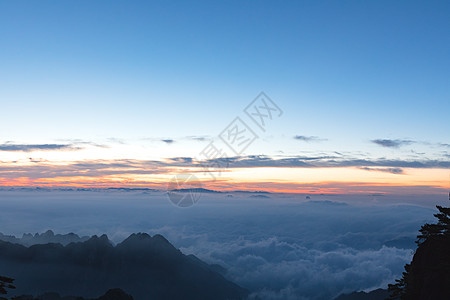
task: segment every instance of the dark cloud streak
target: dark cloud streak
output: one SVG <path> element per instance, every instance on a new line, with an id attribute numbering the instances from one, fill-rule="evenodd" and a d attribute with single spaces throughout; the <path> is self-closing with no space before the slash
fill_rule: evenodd
<path id="1" fill-rule="evenodd" d="M 167 144 L 171 144 L 175 142 L 173 139 L 161 139 L 161 141 Z"/>
<path id="2" fill-rule="evenodd" d="M 364 167 L 359 168 L 363 170 L 372 171 L 385 172 L 395 174 L 404 174 L 404 173 L 403 169 L 399 168 L 376 168 Z"/>
<path id="3" fill-rule="evenodd" d="M 394 139 L 396 140 L 390 139 L 374 139 L 376 140 L 372 140 L 371 142 L 383 147 L 392 148 L 398 148 L 402 146 L 409 145 L 415 143 L 414 141 L 408 140 Z"/>
<path id="4" fill-rule="evenodd" d="M 44 151 L 50 151 L 71 150 L 80 150 L 81 148 L 76 146 L 73 144 L 17 144 L 3 143 L 5 144 L 0 144 L 0 151 L 17 152 L 21 152 Z"/>
<path id="5" fill-rule="evenodd" d="M 309 136 L 297 135 L 293 138 L 300 141 L 309 142 L 318 142 L 323 141 L 326 139 L 322 139 L 316 136 Z"/>
<path id="6" fill-rule="evenodd" d="M 450 168 L 450 161 L 444 160 L 399 160 L 377 159 L 356 159 L 333 156 L 323 156 L 311 157 L 299 156 L 276 159 L 268 156 L 264 156 L 231 157 L 226 159 L 230 163 L 230 167 L 235 168 L 269 167 L 294 167 L 317 168 L 344 167 L 374 167 L 397 168 Z M 213 159 L 209 162 L 215 162 Z"/>

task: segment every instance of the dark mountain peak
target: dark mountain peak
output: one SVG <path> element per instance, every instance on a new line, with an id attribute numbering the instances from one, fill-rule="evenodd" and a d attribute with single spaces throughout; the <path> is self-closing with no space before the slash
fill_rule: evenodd
<path id="1" fill-rule="evenodd" d="M 151 240 L 152 238 L 149 234 L 145 233 L 133 233 L 119 244 L 120 245 L 127 245 L 140 243 L 147 240 Z"/>
<path id="2" fill-rule="evenodd" d="M 157 242 L 166 243 L 164 244 L 171 245 L 171 243 L 163 236 L 159 234 L 155 234 L 157 235 L 154 235 L 152 239 L 156 241 Z"/>
<path id="3" fill-rule="evenodd" d="M 216 300 L 235 299 L 242 299 L 248 295 L 248 291 L 227 280 L 207 264 L 194 256 L 185 256 L 161 235 L 157 234 L 152 237 L 146 233 L 135 233 L 114 247 L 106 235 L 94 236 L 83 242 L 75 242 L 64 246 L 56 243 L 38 244 L 28 247 L 0 240 L 0 264 L 4 272 L 22 284 L 11 295 L 18 295 L 44 293 L 50 291 L 66 295 L 78 295 L 92 299 L 112 287 L 124 289 L 137 300 L 158 299 L 212 299 Z M 131 300 L 131 297 L 118 290 L 112 290 L 97 300 Z"/>
<path id="4" fill-rule="evenodd" d="M 168 256 L 172 254 L 178 255 L 179 251 L 165 238 L 161 235 L 157 234 L 152 237 L 146 233 L 133 233 L 127 238 L 116 246 L 120 249 L 126 248 L 130 250 L 133 249 L 137 251 L 146 252 L 146 253 L 151 252 L 157 253 L 159 255 L 164 256 Z"/>
<path id="5" fill-rule="evenodd" d="M 44 233 L 40 235 L 43 237 L 47 237 L 49 238 L 54 237 L 55 234 L 54 233 L 52 230 L 48 230 Z M 35 236 L 39 236 L 39 235 L 37 232 Z"/>
<path id="6" fill-rule="evenodd" d="M 134 233 L 131 235 L 129 236 L 140 240 L 151 239 L 151 236 L 149 234 L 140 232 L 138 233 Z"/>
<path id="7" fill-rule="evenodd" d="M 106 234 L 103 234 L 100 236 L 95 235 L 91 237 L 88 241 L 88 242 L 91 241 L 96 241 L 104 243 L 108 243 L 110 244 L 111 242 Z"/>
<path id="8" fill-rule="evenodd" d="M 110 241 L 106 234 L 104 234 L 100 236 L 94 235 L 86 241 L 82 242 L 74 243 L 69 244 L 68 246 L 77 245 L 81 246 L 84 245 L 88 247 L 108 247 L 106 248 L 113 247 L 113 245 L 111 241 Z"/>

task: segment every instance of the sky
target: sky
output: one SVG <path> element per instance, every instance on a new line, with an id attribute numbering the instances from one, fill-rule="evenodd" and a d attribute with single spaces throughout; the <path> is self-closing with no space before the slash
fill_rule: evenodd
<path id="1" fill-rule="evenodd" d="M 360 194 L 422 194 L 445 195 L 450 187 L 450 149 L 448 112 L 450 108 L 450 4 L 446 1 L 363 1 L 229 1 L 225 2 L 197 1 L 188 2 L 138 1 L 0 1 L 0 104 L 2 108 L 0 144 L 0 185 L 4 187 L 143 187 L 161 189 L 177 174 L 195 174 L 203 187 L 221 190 L 263 190 L 281 192 Z M 237 128 L 235 121 L 252 134 L 252 142 L 241 151 L 229 146 L 230 132 Z M 219 156 L 202 155 L 212 145 L 221 150 Z M 252 115 L 256 106 L 265 117 Z M 264 129 L 257 124 L 260 117 L 264 119 Z M 273 111 L 262 105 L 261 96 Z"/>

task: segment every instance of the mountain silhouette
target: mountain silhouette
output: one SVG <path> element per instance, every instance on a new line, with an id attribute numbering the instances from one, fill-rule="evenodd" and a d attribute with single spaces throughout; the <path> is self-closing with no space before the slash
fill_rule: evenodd
<path id="1" fill-rule="evenodd" d="M 361 291 L 348 294 L 343 294 L 334 299 L 335 300 L 382 300 L 386 299 L 389 295 L 389 292 L 385 289 L 378 289 L 368 292 Z"/>
<path id="2" fill-rule="evenodd" d="M 29 246 L 37 244 L 58 243 L 64 245 L 75 242 L 82 242 L 87 240 L 90 238 L 87 236 L 80 237 L 74 233 L 62 234 L 54 234 L 54 231 L 49 230 L 41 234 L 37 233 L 33 235 L 29 233 L 24 235 L 20 238 L 10 235 L 5 235 L 0 232 L 0 240 L 8 242 L 20 244 L 25 246 Z"/>
<path id="3" fill-rule="evenodd" d="M 187 256 L 183 254 L 161 235 L 150 236 L 144 232 L 131 235 L 122 242 L 114 246 L 106 235 L 94 236 L 83 242 L 70 243 L 65 246 L 59 243 L 37 244 L 29 247 L 0 240 L 0 267 L 2 274 L 15 279 L 16 290 L 10 295 L 40 295 L 50 291 L 65 295 L 75 295 L 90 298 L 94 298 L 112 288 L 119 288 L 133 296 L 134 300 L 165 299 L 242 299 L 246 297 L 248 291 L 227 280 L 212 267 L 192 255 Z"/>
<path id="4" fill-rule="evenodd" d="M 415 300 L 446 300 L 450 299 L 450 207 L 446 207 L 436 206 L 439 211 L 435 216 L 439 221 L 435 224 L 426 224 L 421 227 L 417 242 L 418 247 L 410 264 L 406 264 L 402 279 L 396 280 L 396 284 L 389 284 L 390 299 Z"/>
<path id="5" fill-rule="evenodd" d="M 410 264 L 406 264 L 404 275 L 402 279 L 398 281 L 397 285 L 390 285 L 390 289 L 392 294 L 391 299 L 418 300 L 446 300 L 450 299 L 450 235 L 443 235 L 440 237 L 430 237 L 420 244 L 416 251 Z"/>

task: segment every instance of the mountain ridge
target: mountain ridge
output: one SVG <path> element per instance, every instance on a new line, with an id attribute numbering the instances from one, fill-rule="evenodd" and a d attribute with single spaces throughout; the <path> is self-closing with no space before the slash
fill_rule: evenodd
<path id="1" fill-rule="evenodd" d="M 248 291 L 223 277 L 216 269 L 192 255 L 186 256 L 161 235 L 150 236 L 146 233 L 134 233 L 115 246 L 106 235 L 94 236 L 85 241 L 75 242 L 64 245 L 58 243 L 36 244 L 28 247 L 23 245 L 0 240 L 0 264 L 5 275 L 16 279 L 15 283 L 18 289 L 11 295 L 40 294 L 50 291 L 65 295 L 76 295 L 88 298 L 93 298 L 112 288 L 120 288 L 133 296 L 135 300 L 162 299 L 243 299 L 248 295 Z"/>

